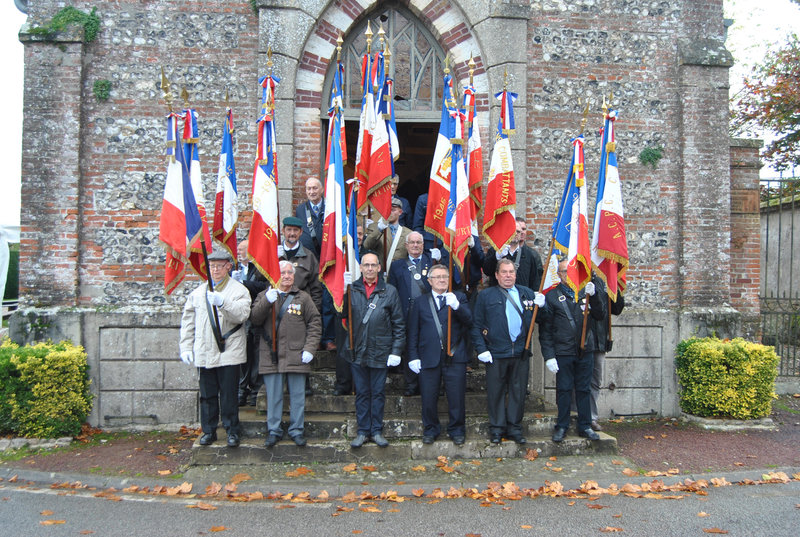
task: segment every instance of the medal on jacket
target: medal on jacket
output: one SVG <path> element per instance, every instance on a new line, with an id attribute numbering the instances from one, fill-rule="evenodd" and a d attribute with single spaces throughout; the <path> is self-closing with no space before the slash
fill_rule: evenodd
<path id="1" fill-rule="evenodd" d="M 415 280 L 421 280 L 421 275 L 418 273 L 414 273 L 414 276 L 413 276 Z"/>

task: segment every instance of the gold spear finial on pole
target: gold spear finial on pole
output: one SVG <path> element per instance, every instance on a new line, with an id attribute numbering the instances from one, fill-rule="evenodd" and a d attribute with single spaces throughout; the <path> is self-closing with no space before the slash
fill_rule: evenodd
<path id="1" fill-rule="evenodd" d="M 343 40 L 341 33 L 340 33 L 336 41 L 337 44 L 336 49 L 337 53 L 336 57 L 337 61 L 341 61 L 341 52 L 342 48 Z"/>
<path id="2" fill-rule="evenodd" d="M 470 55 L 470 59 L 468 63 L 469 69 L 469 82 L 470 86 L 472 86 L 474 81 L 473 76 L 476 65 L 473 58 L 473 54 L 471 53 Z"/>
<path id="3" fill-rule="evenodd" d="M 507 89 L 507 83 L 508 75 L 507 68 L 504 69 L 503 86 L 505 92 Z"/>
<path id="4" fill-rule="evenodd" d="M 381 23 L 380 21 L 378 34 L 381 47 L 381 51 L 385 51 L 385 50 L 387 46 L 385 38 L 385 32 L 382 25 L 382 21 Z"/>
<path id="5" fill-rule="evenodd" d="M 367 30 L 365 31 L 367 47 L 366 48 L 367 55 L 371 53 L 372 36 L 374 35 L 371 29 L 370 21 L 368 21 Z"/>
<path id="6" fill-rule="evenodd" d="M 190 107 L 189 102 L 189 94 L 185 87 L 183 87 L 181 93 L 181 97 L 184 103 L 184 107 L 188 109 Z"/>
<path id="7" fill-rule="evenodd" d="M 169 82 L 165 74 L 163 66 L 161 68 L 161 88 L 163 93 L 164 99 L 168 107 L 169 113 L 173 112 L 172 104 L 173 100 L 172 96 Z"/>
<path id="8" fill-rule="evenodd" d="M 444 74 L 446 75 L 450 73 L 449 64 L 449 54 L 446 54 L 445 57 L 445 61 Z"/>
<path id="9" fill-rule="evenodd" d="M 582 135 L 584 132 L 587 121 L 589 110 L 589 102 L 588 97 L 586 103 L 583 113 L 583 117 L 581 121 L 580 134 Z M 579 105 L 581 104 L 580 99 L 579 97 L 578 103 L 579 101 Z"/>
<path id="10" fill-rule="evenodd" d="M 272 60 L 272 51 L 271 46 L 269 46 L 267 52 L 267 64 L 269 76 L 271 77 L 273 73 L 273 68 L 274 64 Z"/>

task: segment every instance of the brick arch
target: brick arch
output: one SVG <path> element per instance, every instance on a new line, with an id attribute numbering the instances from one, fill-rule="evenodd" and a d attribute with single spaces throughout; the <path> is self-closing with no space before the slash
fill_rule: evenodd
<path id="1" fill-rule="evenodd" d="M 378 6 L 379 1 L 359 2 L 355 0 L 334 0 L 320 13 L 299 57 L 296 81 L 296 95 L 294 119 L 295 159 L 294 165 L 295 185 L 294 200 L 303 199 L 303 185 L 306 177 L 320 175 L 321 134 L 323 126 L 319 116 L 323 106 L 323 91 L 331 60 L 335 55 L 336 40 L 339 35 L 345 35 Z M 488 79 L 478 40 L 470 28 L 470 24 L 458 4 L 447 0 L 410 0 L 400 3 L 422 22 L 452 59 L 451 69 L 459 83 L 468 81 L 470 52 L 475 63 L 474 80 L 477 87 L 488 88 Z M 477 105 L 479 112 L 489 112 L 488 96 L 479 90 Z"/>

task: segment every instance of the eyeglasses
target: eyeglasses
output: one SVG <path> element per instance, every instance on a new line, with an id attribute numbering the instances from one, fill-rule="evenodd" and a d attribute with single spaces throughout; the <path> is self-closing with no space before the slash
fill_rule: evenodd
<path id="1" fill-rule="evenodd" d="M 362 263 L 361 266 L 365 268 L 376 268 L 380 266 L 379 264 L 375 263 Z"/>
<path id="2" fill-rule="evenodd" d="M 440 279 L 446 279 L 450 277 L 447 275 L 438 275 L 434 276 L 432 275 L 428 278 L 433 280 L 436 279 L 436 280 Z"/>
<path id="3" fill-rule="evenodd" d="M 569 271 L 566 270 L 557 270 L 557 273 L 562 274 L 562 273 L 565 274 Z"/>

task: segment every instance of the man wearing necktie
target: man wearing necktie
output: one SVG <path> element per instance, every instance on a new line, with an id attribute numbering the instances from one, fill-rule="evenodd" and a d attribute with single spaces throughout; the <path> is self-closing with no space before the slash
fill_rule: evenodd
<path id="1" fill-rule="evenodd" d="M 408 257 L 393 262 L 389 271 L 388 282 L 397 289 L 403 310 L 404 320 L 408 320 L 409 309 L 416 298 L 430 291 L 429 272 L 434 263 L 429 255 L 423 252 L 423 236 L 417 232 L 412 232 L 407 235 L 405 240 Z M 406 383 L 405 396 L 419 395 L 418 376 L 408 368 L 408 350 L 403 356 L 403 371 Z"/>
<path id="2" fill-rule="evenodd" d="M 443 265 L 433 265 L 428 274 L 431 290 L 415 299 L 408 313 L 407 331 L 409 368 L 418 375 L 422 406 L 423 444 L 432 444 L 441 432 L 438 411 L 439 388 L 443 380 L 448 406 L 447 434 L 457 447 L 465 443 L 465 406 L 466 366 L 469 359 L 465 343 L 472 320 L 472 316 L 466 296 L 460 291 L 448 292 L 449 269 Z M 451 310 L 451 357 L 447 353 L 447 328 L 448 310 Z M 423 237 L 417 233 L 421 244 Z"/>
<path id="3" fill-rule="evenodd" d="M 494 444 L 499 444 L 504 436 L 521 445 L 526 443 L 522 428 L 522 423 L 529 372 L 530 350 L 524 348 L 535 304 L 544 305 L 544 295 L 516 283 L 516 268 L 513 261 L 506 259 L 499 259 L 495 274 L 499 285 L 486 288 L 478 295 L 474 310 L 472 330 L 472 340 L 479 359 L 486 367 L 486 378 L 490 441 Z"/>

